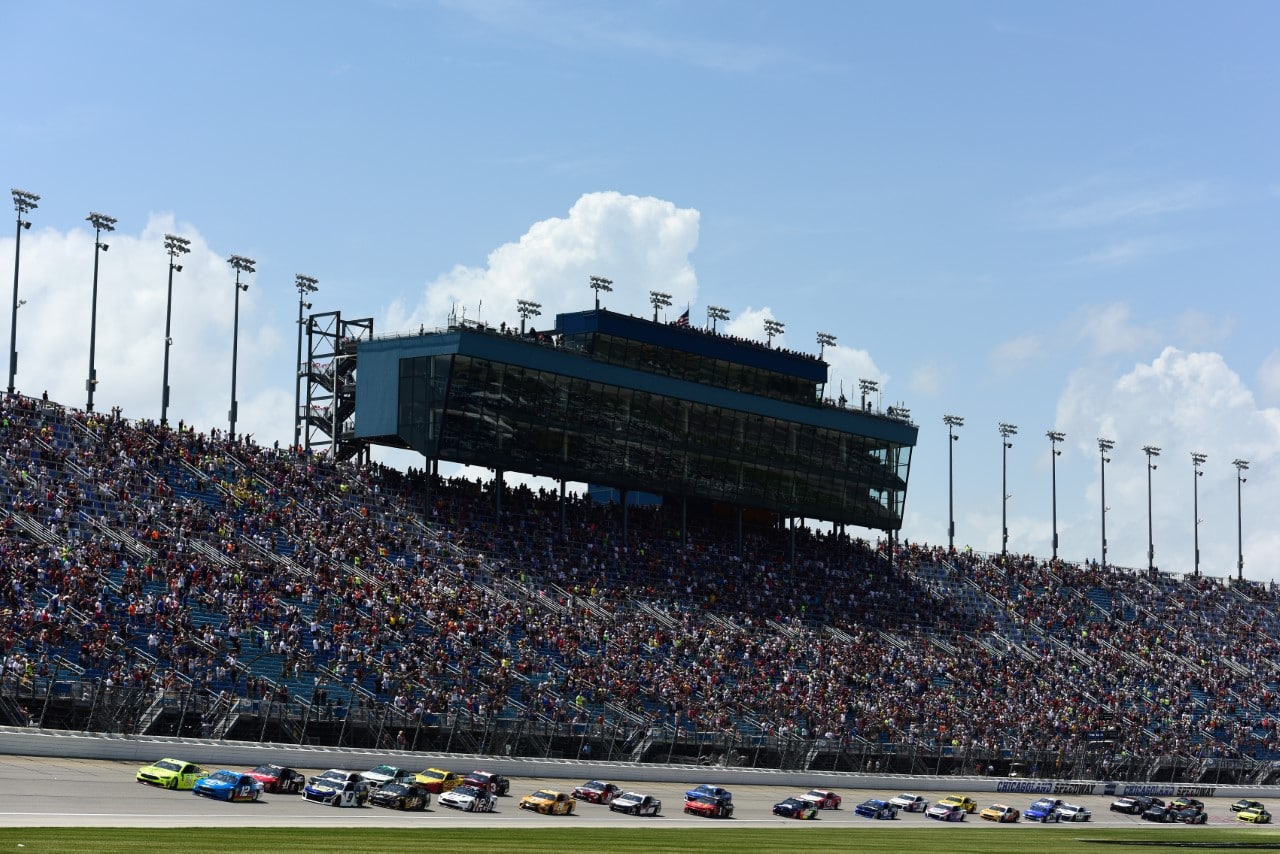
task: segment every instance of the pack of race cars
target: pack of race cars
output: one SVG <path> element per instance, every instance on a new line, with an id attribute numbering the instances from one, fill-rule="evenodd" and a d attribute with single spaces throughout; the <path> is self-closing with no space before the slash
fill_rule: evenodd
<path id="1" fill-rule="evenodd" d="M 137 770 L 137 782 L 229 802 L 258 802 L 263 794 L 301 794 L 304 800 L 338 808 L 372 806 L 405 811 L 425 811 L 435 795 L 437 805 L 466 812 L 494 812 L 500 797 L 509 793 L 511 781 L 500 774 L 478 770 L 466 775 L 435 768 L 419 772 L 384 764 L 362 772 L 334 768 L 309 778 L 295 769 L 267 763 L 246 771 L 210 770 L 183 760 L 165 758 Z M 948 795 L 931 805 L 926 796 L 903 792 L 890 798 L 870 798 L 854 806 L 855 815 L 874 820 L 896 820 L 900 812 L 917 813 L 941 822 L 961 822 L 971 815 L 999 824 L 1024 821 L 1044 823 L 1087 822 L 1093 817 L 1088 808 L 1051 797 L 1039 797 L 1024 810 L 998 802 L 979 810 L 977 801 L 967 795 Z M 609 811 L 638 816 L 661 816 L 663 802 L 653 795 L 627 790 L 614 783 L 592 779 L 567 792 L 543 788 L 520 798 L 519 809 L 547 815 L 573 815 L 580 802 L 607 806 Z M 1143 820 L 1164 823 L 1204 824 L 1209 816 L 1202 801 L 1183 797 L 1167 803 L 1155 796 L 1121 797 L 1110 805 L 1109 811 L 1137 816 Z M 780 818 L 816 820 L 822 811 L 841 809 L 842 797 L 831 789 L 815 788 L 779 801 L 771 811 Z M 733 793 L 721 786 L 703 783 L 684 792 L 683 813 L 720 820 L 734 817 Z M 1261 801 L 1241 799 L 1229 807 L 1239 822 L 1269 824 L 1272 816 Z"/>

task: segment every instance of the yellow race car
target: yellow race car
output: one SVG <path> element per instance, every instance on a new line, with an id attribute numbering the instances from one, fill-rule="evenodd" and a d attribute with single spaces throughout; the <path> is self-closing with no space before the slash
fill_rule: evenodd
<path id="1" fill-rule="evenodd" d="M 565 793 L 548 790 L 539 790 L 522 798 L 519 805 L 520 809 L 531 810 L 542 814 L 555 815 L 568 815 L 573 813 L 576 805 L 576 799 Z"/>
<path id="2" fill-rule="evenodd" d="M 453 772 L 435 768 L 430 768 L 419 773 L 415 777 L 415 782 L 422 786 L 429 792 L 437 795 L 451 791 L 463 783 L 465 778 L 461 775 Z"/>
<path id="3" fill-rule="evenodd" d="M 973 814 L 977 808 L 977 803 L 973 799 L 966 796 L 956 795 L 950 795 L 937 802 L 945 806 L 954 806 L 959 807 L 969 814 Z"/>
<path id="4" fill-rule="evenodd" d="M 196 781 L 207 776 L 209 772 L 196 764 L 170 758 L 164 758 L 151 765 L 140 768 L 135 778 L 138 782 L 176 790 L 192 790 Z"/>
<path id="5" fill-rule="evenodd" d="M 1263 824 L 1271 822 L 1271 814 L 1259 803 L 1258 806 L 1239 811 L 1236 815 L 1237 820 L 1252 823 Z"/>

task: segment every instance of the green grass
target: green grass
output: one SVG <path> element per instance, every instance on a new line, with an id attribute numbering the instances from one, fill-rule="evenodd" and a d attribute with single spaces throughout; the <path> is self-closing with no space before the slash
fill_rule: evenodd
<path id="1" fill-rule="evenodd" d="M 425 824 L 421 829 L 357 828 L 187 828 L 160 829 L 108 828 L 0 828 L 0 852 L 21 850 L 23 854 L 57 852 L 138 854 L 152 851 L 239 854 L 293 852 L 300 854 L 421 851 L 569 854 L 611 854 L 615 852 L 704 852 L 708 854 L 772 854 L 776 852 L 845 852 L 903 854 L 931 850 L 948 854 L 1021 854 L 1039 850 L 1058 854 L 1181 851 L 1280 851 L 1280 832 L 1262 828 L 1057 829 L 1043 828 L 882 828 L 830 829 L 811 827 L 776 829 L 730 828 L 725 827 L 628 829 L 598 828 L 433 828 Z"/>

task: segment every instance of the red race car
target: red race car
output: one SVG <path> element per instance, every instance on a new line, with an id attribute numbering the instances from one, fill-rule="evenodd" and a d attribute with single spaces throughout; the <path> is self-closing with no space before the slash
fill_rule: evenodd
<path id="1" fill-rule="evenodd" d="M 842 802 L 842 797 L 830 790 L 820 789 L 813 789 L 799 797 L 814 804 L 819 809 L 839 809 Z"/>
<path id="2" fill-rule="evenodd" d="M 616 797 L 622 793 L 621 788 L 615 784 L 595 780 L 591 780 L 575 788 L 572 794 L 575 798 L 596 804 L 609 804 Z"/>
<path id="3" fill-rule="evenodd" d="M 688 814 L 717 818 L 728 818 L 732 816 L 733 810 L 733 803 L 727 800 L 708 795 L 703 795 L 685 801 L 684 812 Z"/>

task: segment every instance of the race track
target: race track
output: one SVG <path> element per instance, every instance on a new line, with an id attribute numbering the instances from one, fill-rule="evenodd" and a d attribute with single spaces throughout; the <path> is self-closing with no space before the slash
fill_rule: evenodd
<path id="1" fill-rule="evenodd" d="M 268 795 L 259 803 L 231 804 L 141 785 L 134 781 L 138 763 L 6 756 L 0 759 L 0 827 L 63 826 L 185 827 L 189 826 L 260 827 L 375 826 L 379 827 L 458 826 L 534 827 L 552 824 L 600 827 L 744 826 L 793 827 L 799 832 L 810 826 L 937 827 L 940 831 L 963 832 L 965 827 L 992 825 L 969 815 L 963 823 L 945 824 L 903 812 L 896 821 L 873 821 L 854 815 L 853 806 L 869 797 L 892 797 L 897 791 L 839 790 L 844 800 L 842 809 L 822 811 L 817 821 L 786 820 L 772 815 L 771 805 L 799 791 L 775 786 L 733 786 L 735 813 L 731 819 L 717 820 L 683 815 L 683 792 L 691 786 L 681 783 L 637 784 L 626 788 L 658 796 L 664 804 L 662 816 L 638 818 L 612 813 L 605 807 L 579 801 L 576 815 L 565 817 L 540 816 L 517 809 L 519 797 L 541 787 L 570 791 L 583 779 L 513 778 L 511 795 L 500 799 L 497 812 L 490 814 L 464 814 L 434 804 L 423 813 L 402 813 L 375 807 L 337 809 L 306 802 L 300 796 Z M 1093 826 L 1112 827 L 1151 826 L 1135 817 L 1108 812 L 1111 797 L 1083 796 L 1072 800 L 1093 810 Z M 1210 825 L 1240 826 L 1229 809 L 1230 798 L 1205 798 Z M 997 801 L 1025 810 L 1035 795 L 974 795 L 981 807 Z M 1073 825 L 1020 825 L 1027 832 L 1053 833 Z M 1156 825 L 1177 834 L 1181 825 Z M 932 801 L 946 793 L 922 793 Z M 706 783 L 717 783 L 711 770 Z M 308 775 L 325 769 L 307 769 Z"/>

